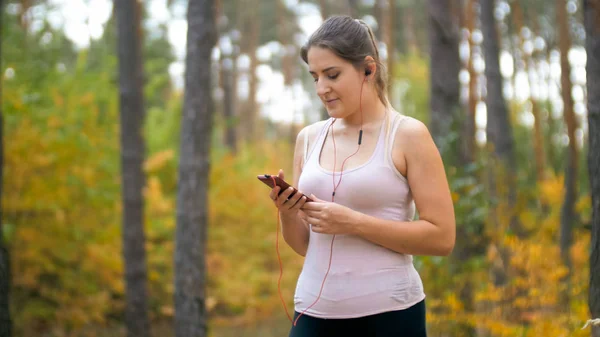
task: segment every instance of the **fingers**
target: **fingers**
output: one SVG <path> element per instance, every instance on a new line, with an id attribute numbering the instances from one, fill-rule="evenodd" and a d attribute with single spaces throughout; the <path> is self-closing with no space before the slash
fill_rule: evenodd
<path id="1" fill-rule="evenodd" d="M 313 217 L 309 215 L 306 216 L 306 221 L 314 226 L 316 226 L 318 227 L 321 223 L 320 219 Z"/>
<path id="2" fill-rule="evenodd" d="M 313 232 L 320 233 L 326 233 L 326 230 L 319 224 L 321 223 L 315 222 L 309 222 L 311 225 L 311 229 Z"/>
<path id="3" fill-rule="evenodd" d="M 300 192 L 294 193 L 295 189 L 291 187 L 280 193 L 280 188 L 281 187 L 277 186 L 271 191 L 270 196 L 271 198 L 279 209 L 287 211 L 290 210 L 299 210 L 306 202 L 307 198 Z"/>
<path id="4" fill-rule="evenodd" d="M 271 191 L 269 195 L 270 199 L 276 202 L 277 201 L 277 197 L 281 189 L 279 186 L 275 186 Z"/>
<path id="5" fill-rule="evenodd" d="M 293 210 L 300 210 L 307 200 L 306 196 L 302 195 L 299 191 L 299 193 L 296 193 L 289 201 L 289 202 L 294 204 L 294 206 L 290 209 Z"/>
<path id="6" fill-rule="evenodd" d="M 290 196 L 288 194 L 287 199 L 288 200 L 285 200 L 283 204 L 284 208 L 289 206 L 288 210 L 298 210 L 303 206 L 307 199 L 306 198 L 303 194 L 303 193 L 299 191 L 295 193 L 294 192 L 294 189 L 290 188 L 289 191 L 289 194 L 293 193 L 294 193 L 294 194 Z M 286 194 L 288 193 L 283 193 Z"/>

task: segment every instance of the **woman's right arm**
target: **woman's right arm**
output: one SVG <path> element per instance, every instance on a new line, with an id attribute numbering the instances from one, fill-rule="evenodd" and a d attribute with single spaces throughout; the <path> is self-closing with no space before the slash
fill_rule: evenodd
<path id="1" fill-rule="evenodd" d="M 275 202 L 279 209 L 282 226 L 282 233 L 285 241 L 291 248 L 301 256 L 305 256 L 307 251 L 309 239 L 309 224 L 302 218 L 300 209 L 306 200 L 298 198 L 299 194 L 295 195 L 287 202 L 283 202 L 289 194 L 287 191 L 280 195 Z M 303 165 L 305 132 L 308 132 L 309 127 L 305 127 L 297 136 L 293 161 L 293 185 L 297 188 Z M 272 198 L 279 193 L 279 186 L 272 191 Z M 280 170 L 279 174 L 283 179 L 283 172 Z"/>

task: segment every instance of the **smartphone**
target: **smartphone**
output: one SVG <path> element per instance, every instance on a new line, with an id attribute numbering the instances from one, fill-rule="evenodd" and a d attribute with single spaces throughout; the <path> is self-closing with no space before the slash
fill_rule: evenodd
<path id="1" fill-rule="evenodd" d="M 279 194 L 283 193 L 287 188 L 292 187 L 294 191 L 290 195 L 290 197 L 299 191 L 296 188 L 290 185 L 282 179 L 275 175 L 263 174 L 265 175 L 258 175 L 257 178 L 268 186 L 272 188 L 274 188 L 274 181 L 275 179 L 275 184 L 281 188 Z M 306 201 L 309 202 L 313 201 L 311 198 L 303 194 L 306 197 Z"/>

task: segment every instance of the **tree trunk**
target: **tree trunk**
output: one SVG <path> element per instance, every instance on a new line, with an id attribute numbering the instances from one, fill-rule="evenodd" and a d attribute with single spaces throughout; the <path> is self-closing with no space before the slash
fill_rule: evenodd
<path id="1" fill-rule="evenodd" d="M 126 300 L 125 319 L 128 337 L 140 337 L 149 336 L 150 330 L 147 312 L 147 273 L 144 226 L 144 202 L 142 193 L 145 182 L 145 177 L 142 167 L 145 154 L 145 146 L 142 133 L 143 121 L 145 116 L 143 92 L 143 65 L 141 49 L 142 44 L 141 27 L 141 11 L 139 3 L 135 0 L 114 0 L 117 28 L 119 68 L 120 105 L 121 127 L 121 152 L 123 203 L 123 255 L 125 264 L 126 290 Z"/>
<path id="2" fill-rule="evenodd" d="M 588 99 L 588 118 L 589 134 L 588 165 L 592 205 L 592 229 L 591 242 L 589 294 L 588 303 L 592 318 L 600 318 L 600 81 L 600 0 L 583 0 L 584 23 L 586 34 L 586 49 L 587 53 L 586 76 Z M 592 330 L 592 337 L 600 337 L 600 326 L 594 326 Z"/>
<path id="3" fill-rule="evenodd" d="M 236 116 L 235 112 L 236 106 L 236 99 L 234 91 L 234 71 L 233 66 L 235 62 L 235 58 L 233 59 L 228 57 L 223 60 L 221 73 L 222 77 L 223 99 L 223 116 L 225 124 L 225 143 L 232 153 L 236 154 L 237 150 Z"/>
<path id="4" fill-rule="evenodd" d="M 394 67 L 396 51 L 396 39 L 394 27 L 397 13 L 396 10 L 395 0 L 388 0 L 388 4 L 387 23 L 388 26 L 387 31 L 388 31 L 387 38 L 387 60 L 388 82 L 388 99 L 390 102 L 394 102 L 393 97 L 393 93 Z"/>
<path id="5" fill-rule="evenodd" d="M 329 6 L 327 2 L 327 0 L 319 0 L 319 4 L 321 16 L 323 21 L 327 19 L 331 14 L 329 10 Z"/>
<path id="6" fill-rule="evenodd" d="M 2 103 L 1 99 L 2 95 L 2 82 L 0 79 L 0 337 L 10 337 L 12 334 L 12 323 L 10 313 L 9 297 L 11 276 L 10 269 L 10 259 L 8 249 L 4 241 L 3 232 L 3 217 L 1 201 L 3 188 L 4 146 L 3 120 Z M 0 15 L 0 55 L 2 55 L 2 21 L 3 15 Z M 4 0 L 0 0 L 0 13 L 4 13 Z M 1 63 L 2 58 L 0 56 L 0 69 L 3 69 Z"/>
<path id="7" fill-rule="evenodd" d="M 444 146 L 452 125 L 460 111 L 459 93 L 460 87 L 458 76 L 461 67 L 458 50 L 458 30 L 457 19 L 453 17 L 450 2 L 445 1 L 429 0 L 428 5 L 430 48 L 430 117 L 431 133 L 439 149 Z"/>
<path id="8" fill-rule="evenodd" d="M 385 13 L 384 9 L 382 5 L 382 0 L 375 0 L 373 7 L 373 15 L 377 23 L 377 28 L 378 29 L 374 30 L 375 37 L 377 41 L 382 41 L 383 37 L 383 33 L 384 29 L 383 25 Z"/>
<path id="9" fill-rule="evenodd" d="M 237 99 L 236 98 L 235 86 L 236 78 L 234 77 L 237 70 L 236 64 L 237 56 L 236 46 L 234 45 L 230 55 L 226 54 L 224 50 L 220 47 L 219 80 L 219 85 L 223 91 L 222 104 L 221 104 L 224 134 L 223 144 L 234 154 L 237 152 L 237 143 L 236 114 L 235 112 Z M 222 4 L 222 0 L 215 0 L 215 17 L 218 21 L 224 14 Z M 220 36 L 225 34 L 223 27 L 218 27 L 217 23 L 216 35 Z"/>
<path id="10" fill-rule="evenodd" d="M 487 93 L 486 99 L 487 113 L 487 123 L 486 127 L 487 141 L 492 153 L 492 160 L 489 169 L 489 194 L 491 198 L 499 200 L 503 198 L 499 192 L 497 186 L 508 187 L 509 208 L 511 212 L 515 201 L 514 183 L 513 179 L 516 173 L 513 144 L 512 130 L 503 93 L 503 80 L 500 72 L 499 59 L 498 34 L 494 15 L 495 5 L 495 0 L 481 0 L 481 18 L 482 32 L 484 37 L 483 44 Z M 493 241 L 497 244 L 499 260 L 494 262 L 492 270 L 493 281 L 496 286 L 504 285 L 506 281 L 506 266 L 508 266 L 508 253 L 500 244 L 500 238 L 504 236 L 505 227 L 499 219 L 500 213 L 496 205 L 491 205 L 490 210 L 490 217 L 495 225 Z"/>
<path id="11" fill-rule="evenodd" d="M 412 6 L 403 6 L 402 16 L 404 23 L 404 36 L 406 47 L 408 54 L 419 54 L 420 49 L 417 40 L 416 28 L 415 27 L 414 12 Z"/>
<path id="12" fill-rule="evenodd" d="M 532 92 L 530 92 L 529 98 L 534 118 L 534 136 L 533 145 L 535 157 L 536 178 L 539 183 L 543 181 L 545 177 L 545 173 L 546 161 L 543 131 L 542 127 L 543 123 L 538 100 L 534 97 Z M 532 73 L 532 69 L 534 62 L 532 55 L 527 55 L 523 47 L 525 42 L 522 36 L 522 33 L 524 25 L 524 16 L 520 0 L 512 1 L 511 10 L 519 39 L 519 48 L 516 48 L 522 52 L 525 69 L 528 75 L 528 84 L 531 89 L 533 82 Z"/>
<path id="13" fill-rule="evenodd" d="M 189 0 L 187 19 L 188 24 L 185 69 L 185 81 L 184 102 L 181 125 L 180 161 L 178 178 L 176 236 L 176 243 L 174 260 L 175 268 L 175 291 L 174 295 L 175 311 L 175 337 L 207 337 L 206 289 L 205 262 L 206 250 L 208 201 L 207 197 L 210 162 L 210 145 L 213 117 L 211 65 L 212 49 L 216 41 L 216 30 L 214 18 L 214 0 Z"/>
<path id="14" fill-rule="evenodd" d="M 561 211 L 560 249 L 562 261 L 569 271 L 564 280 L 568 284 L 570 277 L 572 266 L 569 250 L 572 242 L 572 233 L 573 221 L 576 217 L 575 208 L 575 204 L 577 197 L 578 155 L 575 134 L 577 125 L 573 107 L 572 90 L 572 84 L 570 79 L 571 69 L 568 58 L 568 53 L 572 45 L 569 31 L 565 0 L 556 0 L 556 7 L 557 16 L 561 70 L 561 91 L 563 103 L 563 115 L 567 128 L 567 132 L 569 140 L 568 151 L 568 158 L 565 169 L 565 195 Z M 564 305 L 568 305 L 568 295 L 564 300 Z"/>
<path id="15" fill-rule="evenodd" d="M 487 86 L 487 94 L 486 101 L 488 118 L 486 131 L 488 140 L 493 146 L 493 153 L 502 160 L 504 164 L 513 167 L 514 157 L 512 130 L 504 97 L 503 96 L 503 80 L 500 72 L 499 59 L 498 33 L 496 27 L 496 21 L 494 17 L 495 0 L 481 0 L 482 31 L 484 36 L 483 47 L 484 51 L 485 71 Z"/>
<path id="16" fill-rule="evenodd" d="M 257 137 L 257 128 L 259 115 L 258 112 L 258 107 L 256 99 L 256 95 L 258 90 L 258 78 L 256 73 L 259 63 L 256 53 L 259 46 L 260 30 L 260 20 L 251 20 L 250 25 L 248 53 L 250 58 L 249 73 L 249 88 L 248 103 L 247 103 L 244 115 L 245 121 L 244 123 L 246 128 L 245 133 L 245 137 L 248 142 L 254 142 Z M 258 13 L 257 8 L 258 2 L 253 4 L 254 17 L 257 17 Z"/>
<path id="17" fill-rule="evenodd" d="M 469 56 L 467 67 L 469 75 L 467 114 L 465 121 L 462 128 L 462 141 L 461 161 L 465 164 L 473 162 L 476 155 L 477 148 L 475 136 L 476 130 L 476 124 L 475 119 L 476 109 L 478 102 L 477 92 L 478 76 L 474 66 L 475 51 L 475 43 L 473 36 L 475 31 L 477 15 L 475 8 L 476 0 L 469 0 L 466 5 L 464 16 L 467 30 L 468 30 Z"/>
<path id="18" fill-rule="evenodd" d="M 350 16 L 354 18 L 358 18 L 359 14 L 359 7 L 358 0 L 348 0 L 348 12 Z"/>

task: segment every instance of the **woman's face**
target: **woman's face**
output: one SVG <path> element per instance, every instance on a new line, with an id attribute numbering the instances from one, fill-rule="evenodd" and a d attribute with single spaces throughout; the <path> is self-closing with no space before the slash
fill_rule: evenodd
<path id="1" fill-rule="evenodd" d="M 359 111 L 359 101 L 361 88 L 364 78 L 364 72 L 360 72 L 349 62 L 337 56 L 330 49 L 319 47 L 311 47 L 307 54 L 307 59 L 310 73 L 315 80 L 316 92 L 325 106 L 330 116 L 336 118 L 344 118 L 349 116 L 354 113 Z"/>

